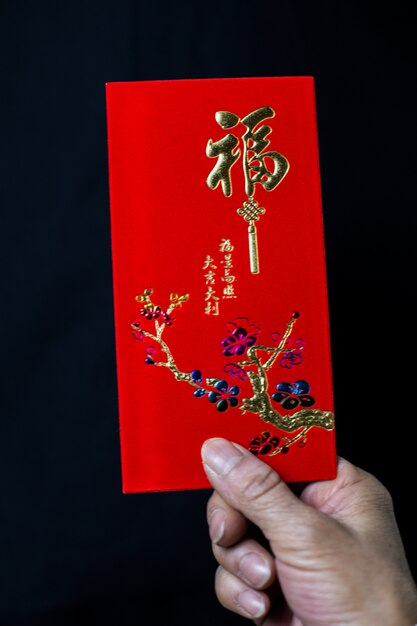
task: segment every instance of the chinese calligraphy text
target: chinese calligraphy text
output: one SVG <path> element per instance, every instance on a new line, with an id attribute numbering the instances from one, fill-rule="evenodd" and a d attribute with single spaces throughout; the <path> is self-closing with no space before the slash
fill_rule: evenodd
<path id="1" fill-rule="evenodd" d="M 219 298 L 216 294 L 215 283 L 216 285 L 216 275 L 217 265 L 215 265 L 214 260 L 210 255 L 206 255 L 202 268 L 205 272 L 204 276 L 206 288 L 205 301 L 205 315 L 219 315 Z"/>
<path id="2" fill-rule="evenodd" d="M 233 254 L 234 246 L 229 238 L 222 238 L 219 244 L 218 251 L 222 255 L 220 261 L 207 254 L 204 260 L 202 267 L 204 272 L 205 286 L 205 292 L 204 311 L 206 315 L 213 315 L 218 316 L 220 312 L 219 310 L 220 294 L 222 299 L 228 300 L 236 298 L 235 287 L 237 279 L 233 272 Z M 220 289 L 216 283 L 218 276 L 223 285 Z M 222 269 L 218 266 L 221 265 Z"/>
<path id="3" fill-rule="evenodd" d="M 224 283 L 222 298 L 225 299 L 232 299 L 236 298 L 235 289 L 236 277 L 233 273 L 233 257 L 232 255 L 234 247 L 229 239 L 222 239 L 219 245 L 219 250 L 223 255 L 221 262 L 223 266 L 223 274 L 221 279 Z"/>

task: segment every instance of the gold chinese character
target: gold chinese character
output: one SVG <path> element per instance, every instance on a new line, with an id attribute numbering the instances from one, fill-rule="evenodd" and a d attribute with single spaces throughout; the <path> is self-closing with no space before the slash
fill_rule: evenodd
<path id="1" fill-rule="evenodd" d="M 214 294 L 216 293 L 214 289 L 210 286 L 209 286 L 206 293 L 205 300 L 206 301 L 211 300 L 209 299 L 215 300 L 213 301 L 220 299 Z"/>
<path id="2" fill-rule="evenodd" d="M 223 289 L 223 296 L 221 296 L 225 299 L 228 298 L 228 299 L 232 298 L 236 298 L 236 296 L 234 290 L 234 285 L 230 284 L 227 284 Z"/>
<path id="3" fill-rule="evenodd" d="M 225 272 L 225 274 L 222 278 L 221 280 L 224 282 L 228 283 L 232 283 L 235 281 L 236 277 Z"/>
<path id="4" fill-rule="evenodd" d="M 230 254 L 225 254 L 222 262 L 220 263 L 224 264 L 225 269 L 230 269 L 233 267 L 232 260 L 232 255 Z"/>
<path id="5" fill-rule="evenodd" d="M 210 270 L 207 274 L 204 275 L 206 279 L 206 284 L 211 285 L 215 284 L 215 274 L 214 272 Z"/>
<path id="6" fill-rule="evenodd" d="M 218 124 L 224 129 L 235 128 L 240 121 L 247 129 L 242 136 L 243 150 L 243 168 L 247 198 L 238 212 L 249 224 L 248 228 L 250 267 L 252 273 L 259 273 L 259 266 L 257 232 L 255 223 L 265 211 L 254 198 L 256 184 L 260 184 L 266 191 L 271 191 L 276 188 L 286 174 L 289 168 L 289 164 L 285 156 L 274 150 L 264 150 L 269 147 L 270 141 L 267 137 L 271 132 L 271 127 L 267 125 L 259 125 L 265 120 L 275 116 L 275 112 L 271 107 L 263 106 L 253 111 L 241 119 L 233 113 L 226 111 L 220 111 L 215 114 L 215 118 Z M 229 133 L 222 139 L 216 142 L 209 139 L 206 149 L 207 156 L 219 159 L 207 178 L 207 184 L 212 189 L 216 189 L 221 182 L 223 194 L 228 198 L 232 193 L 231 169 L 241 154 L 238 137 Z"/>
<path id="7" fill-rule="evenodd" d="M 277 151 L 263 151 L 269 146 L 270 140 L 266 138 L 271 132 L 271 127 L 263 125 L 256 129 L 261 122 L 276 115 L 272 107 L 264 106 L 250 113 L 241 120 L 233 113 L 226 111 L 217 112 L 215 118 L 218 124 L 224 129 L 234 128 L 241 121 L 247 130 L 242 136 L 243 144 L 243 167 L 245 179 L 245 189 L 248 197 L 254 196 L 255 184 L 259 183 L 268 191 L 275 189 L 287 172 L 289 167 L 287 159 Z M 229 133 L 222 139 L 216 142 L 209 139 L 206 149 L 207 156 L 219 159 L 207 179 L 207 185 L 214 190 L 221 182 L 224 195 L 228 197 L 232 192 L 232 187 L 230 170 L 241 154 L 240 149 L 235 150 L 239 143 L 238 137 Z M 266 158 L 272 159 L 273 164 L 273 172 L 267 167 Z"/>
<path id="8" fill-rule="evenodd" d="M 219 315 L 219 302 L 217 301 L 213 303 L 208 302 L 205 308 L 205 314 L 208 315 Z"/>
<path id="9" fill-rule="evenodd" d="M 222 239 L 219 245 L 219 248 L 220 252 L 231 252 L 234 250 L 234 246 L 231 243 L 230 239 Z"/>
<path id="10" fill-rule="evenodd" d="M 217 269 L 217 267 L 218 266 L 214 265 L 214 260 L 209 256 L 211 255 L 207 255 L 203 265 L 203 270 L 210 268 L 213 269 Z"/>

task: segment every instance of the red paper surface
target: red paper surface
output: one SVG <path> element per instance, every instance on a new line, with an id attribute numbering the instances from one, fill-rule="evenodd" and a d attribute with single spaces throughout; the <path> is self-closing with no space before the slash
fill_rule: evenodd
<path id="1" fill-rule="evenodd" d="M 264 373 L 272 415 L 287 420 L 302 409 L 333 413 L 327 298 L 313 78 L 305 77 L 134 82 L 107 84 L 107 100 L 113 261 L 123 492 L 207 488 L 199 451 L 205 438 L 223 436 L 257 452 L 260 458 L 277 469 L 286 482 L 334 478 L 336 462 L 333 425 L 309 427 L 304 437 L 290 443 L 304 427 L 290 431 L 263 420 L 259 414 L 244 409 L 255 392 L 250 381 L 231 375 L 231 371 L 244 377 L 250 371 L 260 375 L 256 365 L 236 366 L 249 358 L 252 344 L 281 349 L 272 367 Z M 250 272 L 247 221 L 236 212 L 248 198 L 244 183 L 252 180 L 265 152 L 283 154 L 290 168 L 276 187 L 268 191 L 264 185 L 275 166 L 273 156 L 263 160 L 268 173 L 254 185 L 254 198 L 267 210 L 256 222 L 260 273 Z M 248 162 L 257 150 L 244 154 L 244 145 L 255 147 L 244 134 L 249 130 L 241 121 L 231 128 L 222 128 L 215 118 L 216 112 L 227 111 L 242 119 L 262 107 L 271 107 L 276 115 L 257 123 L 251 134 L 267 125 L 272 130 L 263 137 L 270 145 L 257 145 L 261 160 Z M 219 160 L 205 153 L 210 138 L 215 143 L 232 134 L 233 150 L 223 147 L 223 158 L 238 157 L 229 171 L 232 195 L 226 196 L 220 183 L 214 190 L 206 182 Z M 167 311 L 172 293 L 189 298 L 171 312 L 175 319 L 171 326 L 165 325 L 159 339 L 167 345 L 176 370 L 163 365 L 169 359 L 160 342 L 153 340 L 163 323 L 162 313 Z M 286 349 L 279 343 L 290 322 L 292 330 Z M 134 298 L 147 289 L 153 293 L 141 303 Z M 255 352 L 264 364 L 272 353 L 260 350 Z M 201 383 L 189 378 L 194 369 L 202 371 Z M 226 380 L 229 389 L 215 389 L 215 380 Z M 148 320 L 140 311 L 156 314 L 159 318 Z M 178 371 L 187 378 L 178 381 Z M 240 347 L 244 354 L 232 354 Z"/>

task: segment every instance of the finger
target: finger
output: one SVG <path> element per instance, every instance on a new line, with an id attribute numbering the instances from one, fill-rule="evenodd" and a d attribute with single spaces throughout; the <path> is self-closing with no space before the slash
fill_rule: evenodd
<path id="1" fill-rule="evenodd" d="M 318 513 L 300 501 L 283 482 L 275 471 L 242 447 L 222 439 L 210 439 L 203 444 L 202 453 L 205 470 L 212 485 L 225 501 L 259 527 L 270 542 L 274 542 L 278 550 L 281 546 L 286 551 L 291 548 L 290 543 L 299 543 L 301 533 L 308 533 L 310 518 Z M 294 527 L 297 527 L 297 534 L 294 540 Z"/>
<path id="2" fill-rule="evenodd" d="M 333 480 L 313 483 L 306 487 L 301 496 L 304 502 L 330 516 L 342 523 L 346 523 L 360 533 L 370 534 L 379 539 L 380 533 L 386 533 L 386 525 L 389 524 L 389 532 L 395 526 L 393 509 L 391 496 L 385 487 L 373 476 L 367 472 L 355 466 L 343 458 L 339 458 L 337 477 Z"/>
<path id="3" fill-rule="evenodd" d="M 209 532 L 212 542 L 226 547 L 234 544 L 241 540 L 246 534 L 248 530 L 248 521 L 240 512 L 232 508 L 215 490 L 207 503 L 207 518 L 209 526 Z"/>
<path id="4" fill-rule="evenodd" d="M 321 511 L 338 522 L 344 527 L 355 531 L 357 536 L 368 546 L 373 545 L 378 546 L 385 545 L 385 554 L 401 567 L 406 561 L 404 549 L 396 521 L 391 495 L 385 487 L 372 475 L 339 457 L 337 477 L 333 480 L 310 484 L 301 495 L 301 499 L 309 505 Z"/>
<path id="5" fill-rule="evenodd" d="M 303 626 L 303 624 L 298 618 L 294 616 L 292 611 L 285 602 L 281 603 L 278 603 L 273 606 L 265 619 L 263 617 L 259 620 L 254 620 L 255 626 Z"/>
<path id="6" fill-rule="evenodd" d="M 253 539 L 247 539 L 229 548 L 225 548 L 213 543 L 213 553 L 218 563 L 231 574 L 240 579 L 249 586 L 259 590 L 268 588 L 276 579 L 274 560 L 271 554 L 256 541 Z"/>
<path id="7" fill-rule="evenodd" d="M 270 600 L 267 594 L 261 591 L 256 591 L 250 588 L 238 578 L 235 577 L 220 566 L 217 570 L 216 574 L 215 587 L 217 598 L 224 607 L 244 617 L 254 619 L 264 618 L 268 613 L 270 606 Z"/>

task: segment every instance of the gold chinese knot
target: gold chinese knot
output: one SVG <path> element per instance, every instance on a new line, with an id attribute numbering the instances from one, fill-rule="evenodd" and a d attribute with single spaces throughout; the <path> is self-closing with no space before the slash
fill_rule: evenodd
<path id="1" fill-rule="evenodd" d="M 265 106 L 254 111 L 241 119 L 233 113 L 226 111 L 218 111 L 215 115 L 216 122 L 224 129 L 232 129 L 241 122 L 246 128 L 246 132 L 242 135 L 243 151 L 243 168 L 247 198 L 236 212 L 249 223 L 248 230 L 250 266 L 251 272 L 255 274 L 259 273 L 259 261 L 257 235 L 255 223 L 265 211 L 254 198 L 256 184 L 260 184 L 266 191 L 273 191 L 282 180 L 288 171 L 289 163 L 283 155 L 275 151 L 265 149 L 271 144 L 267 137 L 271 131 L 270 127 L 266 125 L 257 126 L 266 119 L 275 117 L 275 111 L 270 107 Z M 224 138 L 214 142 L 210 138 L 207 144 L 206 151 L 207 156 L 211 158 L 217 158 L 217 162 L 207 178 L 208 188 L 215 189 L 221 184 L 223 194 L 227 197 L 232 196 L 231 169 L 241 155 L 241 151 L 239 147 L 239 138 L 229 132 Z M 268 165 L 268 158 L 273 164 L 272 172 Z"/>

